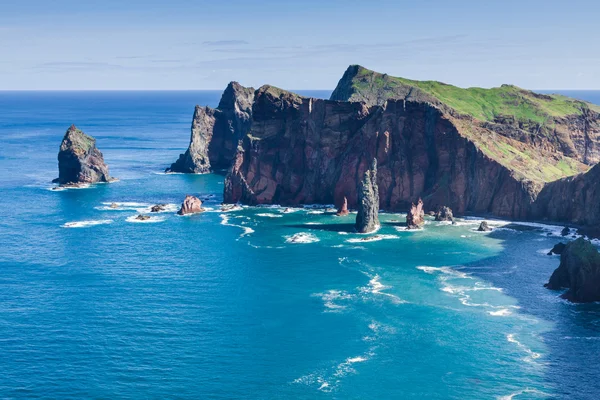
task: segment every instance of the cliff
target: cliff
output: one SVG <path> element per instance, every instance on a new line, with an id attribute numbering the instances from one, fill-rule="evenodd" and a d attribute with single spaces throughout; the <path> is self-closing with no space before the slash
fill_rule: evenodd
<path id="1" fill-rule="evenodd" d="M 528 207 L 541 188 L 536 182 L 527 179 L 492 158 L 470 138 L 478 132 L 469 129 L 465 134 L 459 121 L 429 103 L 403 100 L 388 100 L 382 105 L 369 106 L 363 103 L 322 100 L 306 98 L 265 85 L 256 91 L 253 109 L 253 122 L 251 132 L 244 137 L 225 185 L 225 201 L 252 204 L 275 203 L 287 205 L 312 203 L 339 204 L 347 196 L 350 208 L 356 208 L 357 185 L 373 159 L 377 158 L 380 208 L 390 211 L 406 211 L 417 198 L 422 197 L 427 209 L 435 209 L 446 204 L 456 212 L 492 213 L 502 217 L 525 218 L 528 214 Z"/>
<path id="2" fill-rule="evenodd" d="M 190 144 L 186 152 L 180 155 L 178 160 L 169 167 L 165 172 L 200 173 L 207 173 L 212 170 L 229 168 L 237 150 L 238 143 L 242 136 L 249 132 L 252 120 L 252 105 L 255 89 L 243 87 L 238 82 L 231 82 L 226 88 L 216 109 L 206 107 L 196 106 L 193 117 L 191 132 Z"/>
<path id="3" fill-rule="evenodd" d="M 52 181 L 61 185 L 75 185 L 83 183 L 88 183 L 109 182 L 111 179 L 109 175 L 108 166 L 105 164 L 102 153 L 96 148 L 96 139 L 84 133 L 73 125 L 71 125 L 63 137 L 58 155 L 58 159 L 59 177 Z"/>

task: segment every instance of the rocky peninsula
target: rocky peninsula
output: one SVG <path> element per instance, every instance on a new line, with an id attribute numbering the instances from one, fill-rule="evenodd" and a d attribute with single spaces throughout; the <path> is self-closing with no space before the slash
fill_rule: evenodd
<path id="1" fill-rule="evenodd" d="M 103 155 L 96 147 L 96 140 L 91 136 L 87 135 L 76 127 L 75 125 L 71 125 L 66 132 L 61 143 L 58 155 L 58 161 L 59 177 L 53 180 L 53 183 L 57 183 L 63 186 L 77 186 L 83 184 L 89 184 L 103 182 L 109 182 L 113 180 L 109 175 L 108 167 L 104 161 Z"/>

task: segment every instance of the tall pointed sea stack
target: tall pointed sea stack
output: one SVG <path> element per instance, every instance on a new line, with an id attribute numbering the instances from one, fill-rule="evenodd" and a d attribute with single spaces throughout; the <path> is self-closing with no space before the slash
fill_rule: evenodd
<path id="1" fill-rule="evenodd" d="M 71 125 L 64 135 L 60 148 L 58 156 L 59 177 L 52 181 L 61 185 L 76 185 L 86 183 L 109 182 L 111 179 L 109 175 L 108 166 L 105 164 L 102 153 L 96 148 L 96 139 L 87 135 L 73 125 Z"/>
<path id="2" fill-rule="evenodd" d="M 377 182 L 377 160 L 374 158 L 371 169 L 370 169 L 365 172 L 363 180 L 360 182 L 358 190 L 358 211 L 356 219 L 356 230 L 360 233 L 368 233 L 376 231 L 380 226 L 378 217 L 379 205 L 379 196 Z"/>
<path id="3" fill-rule="evenodd" d="M 423 202 L 420 197 L 416 205 L 413 203 L 407 215 L 406 219 L 407 229 L 419 229 L 423 227 L 425 223 L 424 219 Z"/>
<path id="4" fill-rule="evenodd" d="M 254 89 L 244 87 L 236 82 L 231 82 L 225 90 L 217 108 L 196 106 L 192 122 L 190 144 L 186 152 L 180 155 L 178 160 L 169 167 L 165 172 L 198 173 L 207 173 L 211 170 L 229 168 L 236 153 L 239 140 L 250 131 L 252 116 L 252 105 L 254 98 Z"/>

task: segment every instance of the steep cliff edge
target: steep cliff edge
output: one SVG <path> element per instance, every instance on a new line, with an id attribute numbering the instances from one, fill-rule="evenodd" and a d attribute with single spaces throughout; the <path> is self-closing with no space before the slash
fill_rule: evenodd
<path id="1" fill-rule="evenodd" d="M 108 166 L 105 164 L 102 153 L 96 148 L 96 139 L 84 133 L 72 124 L 63 137 L 58 155 L 58 159 L 59 177 L 52 181 L 61 185 L 76 185 L 84 183 L 89 183 L 108 182 L 112 180 L 109 175 Z"/>
<path id="2" fill-rule="evenodd" d="M 186 152 L 180 155 L 178 160 L 169 167 L 165 172 L 200 173 L 207 173 L 211 170 L 229 168 L 237 150 L 237 146 L 240 139 L 249 132 L 252 120 L 252 106 L 254 95 L 254 89 L 244 87 L 236 82 L 231 82 L 226 88 L 216 109 L 207 107 L 196 106 L 192 122 L 190 144 Z"/>
<path id="3" fill-rule="evenodd" d="M 449 206 L 458 213 L 470 212 L 489 213 L 508 218 L 525 218 L 530 204 L 542 186 L 519 175 L 491 158 L 457 127 L 455 119 L 431 104 L 401 100 L 390 100 L 381 105 L 368 106 L 364 103 L 331 101 L 306 98 L 269 86 L 264 86 L 257 90 L 253 110 L 253 123 L 251 133 L 244 138 L 225 184 L 225 201 L 252 204 L 275 203 L 287 205 L 312 203 L 339 204 L 347 196 L 350 208 L 356 208 L 357 185 L 373 159 L 377 158 L 380 208 L 391 211 L 405 211 L 418 197 L 422 197 L 428 210 L 444 205 Z"/>

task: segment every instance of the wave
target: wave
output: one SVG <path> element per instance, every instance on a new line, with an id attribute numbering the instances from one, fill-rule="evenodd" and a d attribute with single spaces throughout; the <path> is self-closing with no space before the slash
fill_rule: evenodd
<path id="1" fill-rule="evenodd" d="M 286 243 L 295 243 L 302 244 L 319 242 L 320 240 L 314 235 L 310 233 L 304 232 L 300 232 L 293 235 L 291 235 L 285 236 L 286 240 L 285 239 Z"/>
<path id="2" fill-rule="evenodd" d="M 508 309 L 506 308 L 502 308 L 496 311 L 488 311 L 488 314 L 492 316 L 508 316 L 512 314 L 512 312 Z"/>
<path id="3" fill-rule="evenodd" d="M 497 397 L 498 400 L 512 400 L 517 396 L 519 396 L 523 394 L 533 394 L 537 396 L 535 397 L 539 397 L 548 398 L 550 395 L 544 392 L 538 390 L 536 389 L 526 388 L 515 392 L 508 395 L 502 396 Z"/>
<path id="4" fill-rule="evenodd" d="M 369 281 L 367 286 L 358 289 L 363 293 L 369 293 L 375 295 L 382 295 L 391 298 L 393 303 L 398 304 L 404 304 L 408 302 L 395 295 L 383 291 L 389 289 L 392 287 L 383 284 L 380 280 L 380 276 L 376 274 L 374 276 L 370 276 L 366 273 L 364 274 L 371 278 Z"/>
<path id="5" fill-rule="evenodd" d="M 326 292 L 313 294 L 312 296 L 321 298 L 323 301 L 325 309 L 324 312 L 333 312 L 337 313 L 341 312 L 347 308 L 347 305 L 343 305 L 336 303 L 339 301 L 351 300 L 356 296 L 351 294 L 350 294 L 345 291 L 332 289 Z"/>
<path id="6" fill-rule="evenodd" d="M 61 226 L 61 227 L 66 228 L 82 228 L 94 226 L 99 225 L 111 224 L 114 220 L 84 220 L 82 221 L 68 222 L 62 225 Z"/>
<path id="7" fill-rule="evenodd" d="M 251 234 L 255 232 L 252 228 L 246 226 L 235 224 L 229 223 L 229 218 L 228 216 L 224 214 L 219 214 L 220 218 L 222 219 L 220 223 L 221 225 L 235 227 L 240 228 L 244 231 L 243 232 L 236 240 L 238 240 L 243 237 Z"/>
<path id="8" fill-rule="evenodd" d="M 256 216 L 268 218 L 278 218 L 283 217 L 283 216 L 279 214 L 269 213 L 257 213 Z"/>
<path id="9" fill-rule="evenodd" d="M 516 339 L 515 334 L 506 334 L 507 341 L 514 344 L 520 349 L 528 355 L 523 359 L 523 360 L 530 363 L 537 359 L 541 357 L 541 354 L 533 351 L 529 348 Z"/>

